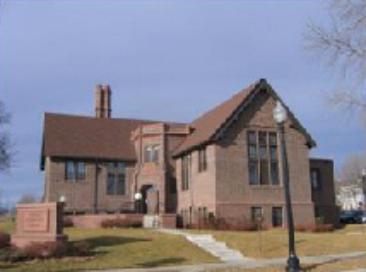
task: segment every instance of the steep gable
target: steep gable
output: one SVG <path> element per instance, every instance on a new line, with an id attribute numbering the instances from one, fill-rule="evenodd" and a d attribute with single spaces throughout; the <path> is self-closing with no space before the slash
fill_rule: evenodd
<path id="1" fill-rule="evenodd" d="M 251 103 L 252 103 L 259 91 L 264 90 L 266 91 L 277 100 L 281 101 L 281 102 L 287 110 L 289 116 L 292 120 L 295 128 L 305 135 L 309 148 L 317 145 L 310 135 L 276 93 L 264 78 L 249 86 L 218 106 L 209 111 L 191 123 L 191 126 L 193 130 L 191 134 L 187 136 L 185 140 L 176 149 L 173 154 L 174 157 L 178 157 L 200 146 L 219 139 L 223 135 L 226 130 L 238 116 L 242 111 L 246 107 Z"/>

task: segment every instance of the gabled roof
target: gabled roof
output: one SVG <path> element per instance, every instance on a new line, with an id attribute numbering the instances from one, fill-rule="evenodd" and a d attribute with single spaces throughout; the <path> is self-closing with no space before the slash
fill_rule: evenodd
<path id="1" fill-rule="evenodd" d="M 43 170 L 44 156 L 73 158 L 96 159 L 103 159 L 132 161 L 136 160 L 136 156 L 133 141 L 131 141 L 131 132 L 136 129 L 139 125 L 164 122 L 132 119 L 120 119 L 115 118 L 111 119 L 59 114 L 51 113 L 45 113 L 44 122 L 43 140 L 41 156 L 41 168 Z M 176 123 L 169 123 L 168 124 L 173 125 Z"/>
<path id="2" fill-rule="evenodd" d="M 226 101 L 209 111 L 205 113 L 197 119 L 192 122 L 190 126 L 193 128 L 193 132 L 185 138 L 185 139 L 176 149 L 173 154 L 174 157 L 178 157 L 190 151 L 210 142 L 217 140 L 233 119 L 240 111 L 251 103 L 256 95 L 260 90 L 265 90 L 277 100 L 280 100 L 288 112 L 289 117 L 294 121 L 295 127 L 304 134 L 307 140 L 307 144 L 311 147 L 317 145 L 310 135 L 295 117 L 294 115 L 274 91 L 264 78 L 258 81 L 239 92 Z"/>

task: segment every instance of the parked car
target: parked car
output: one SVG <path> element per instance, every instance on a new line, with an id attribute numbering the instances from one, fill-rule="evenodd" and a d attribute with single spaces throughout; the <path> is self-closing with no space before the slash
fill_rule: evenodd
<path id="1" fill-rule="evenodd" d="M 366 223 L 366 214 L 364 211 L 360 210 L 349 210 L 345 211 L 342 211 L 340 215 L 340 222 L 345 224 L 360 223 Z"/>

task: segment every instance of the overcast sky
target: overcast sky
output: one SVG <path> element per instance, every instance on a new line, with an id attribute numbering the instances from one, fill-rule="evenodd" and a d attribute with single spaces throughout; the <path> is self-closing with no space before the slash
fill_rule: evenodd
<path id="1" fill-rule="evenodd" d="M 357 116 L 332 109 L 326 102 L 326 93 L 335 88 L 340 80 L 304 50 L 304 33 L 309 20 L 326 24 L 327 13 L 324 2 L 318 0 L 290 1 L 238 1 L 164 1 L 60 0 L 54 1 L 0 0 L 0 98 L 12 115 L 12 122 L 9 128 L 16 150 L 16 163 L 9 174 L 0 174 L 0 186 L 4 203 L 13 202 L 26 192 L 41 196 L 43 191 L 43 173 L 39 169 L 43 116 L 44 112 L 57 112 L 88 115 L 93 115 L 93 90 L 96 83 L 110 83 L 113 93 L 113 116 L 156 119 L 188 122 L 259 78 L 266 78 L 316 140 L 319 146 L 312 152 L 314 156 L 332 158 L 339 166 L 346 156 L 365 149 L 364 132 L 358 122 Z"/>

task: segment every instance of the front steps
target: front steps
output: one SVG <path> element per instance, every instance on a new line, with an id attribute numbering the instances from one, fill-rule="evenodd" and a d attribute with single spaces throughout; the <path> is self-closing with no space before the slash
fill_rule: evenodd
<path id="1" fill-rule="evenodd" d="M 209 234 L 204 235 L 194 234 L 187 234 L 189 235 L 185 235 L 186 239 L 195 244 L 206 251 L 219 258 L 221 261 L 226 262 L 240 262 L 247 261 L 239 251 L 228 248 L 224 242 L 220 242 L 214 239 L 212 235 L 207 235 Z"/>
<path id="2" fill-rule="evenodd" d="M 218 258 L 222 261 L 226 263 L 236 263 L 247 262 L 251 260 L 251 259 L 244 257 L 239 251 L 232 249 L 228 248 L 224 242 L 220 242 L 214 239 L 213 235 L 207 234 L 191 234 L 180 230 L 174 229 L 159 229 L 160 232 L 176 235 L 180 235 L 184 236 L 187 240 L 196 245 L 207 252 Z"/>
<path id="3" fill-rule="evenodd" d="M 144 215 L 143 218 L 143 227 L 146 228 L 159 228 L 160 226 L 160 220 L 159 215 Z"/>

